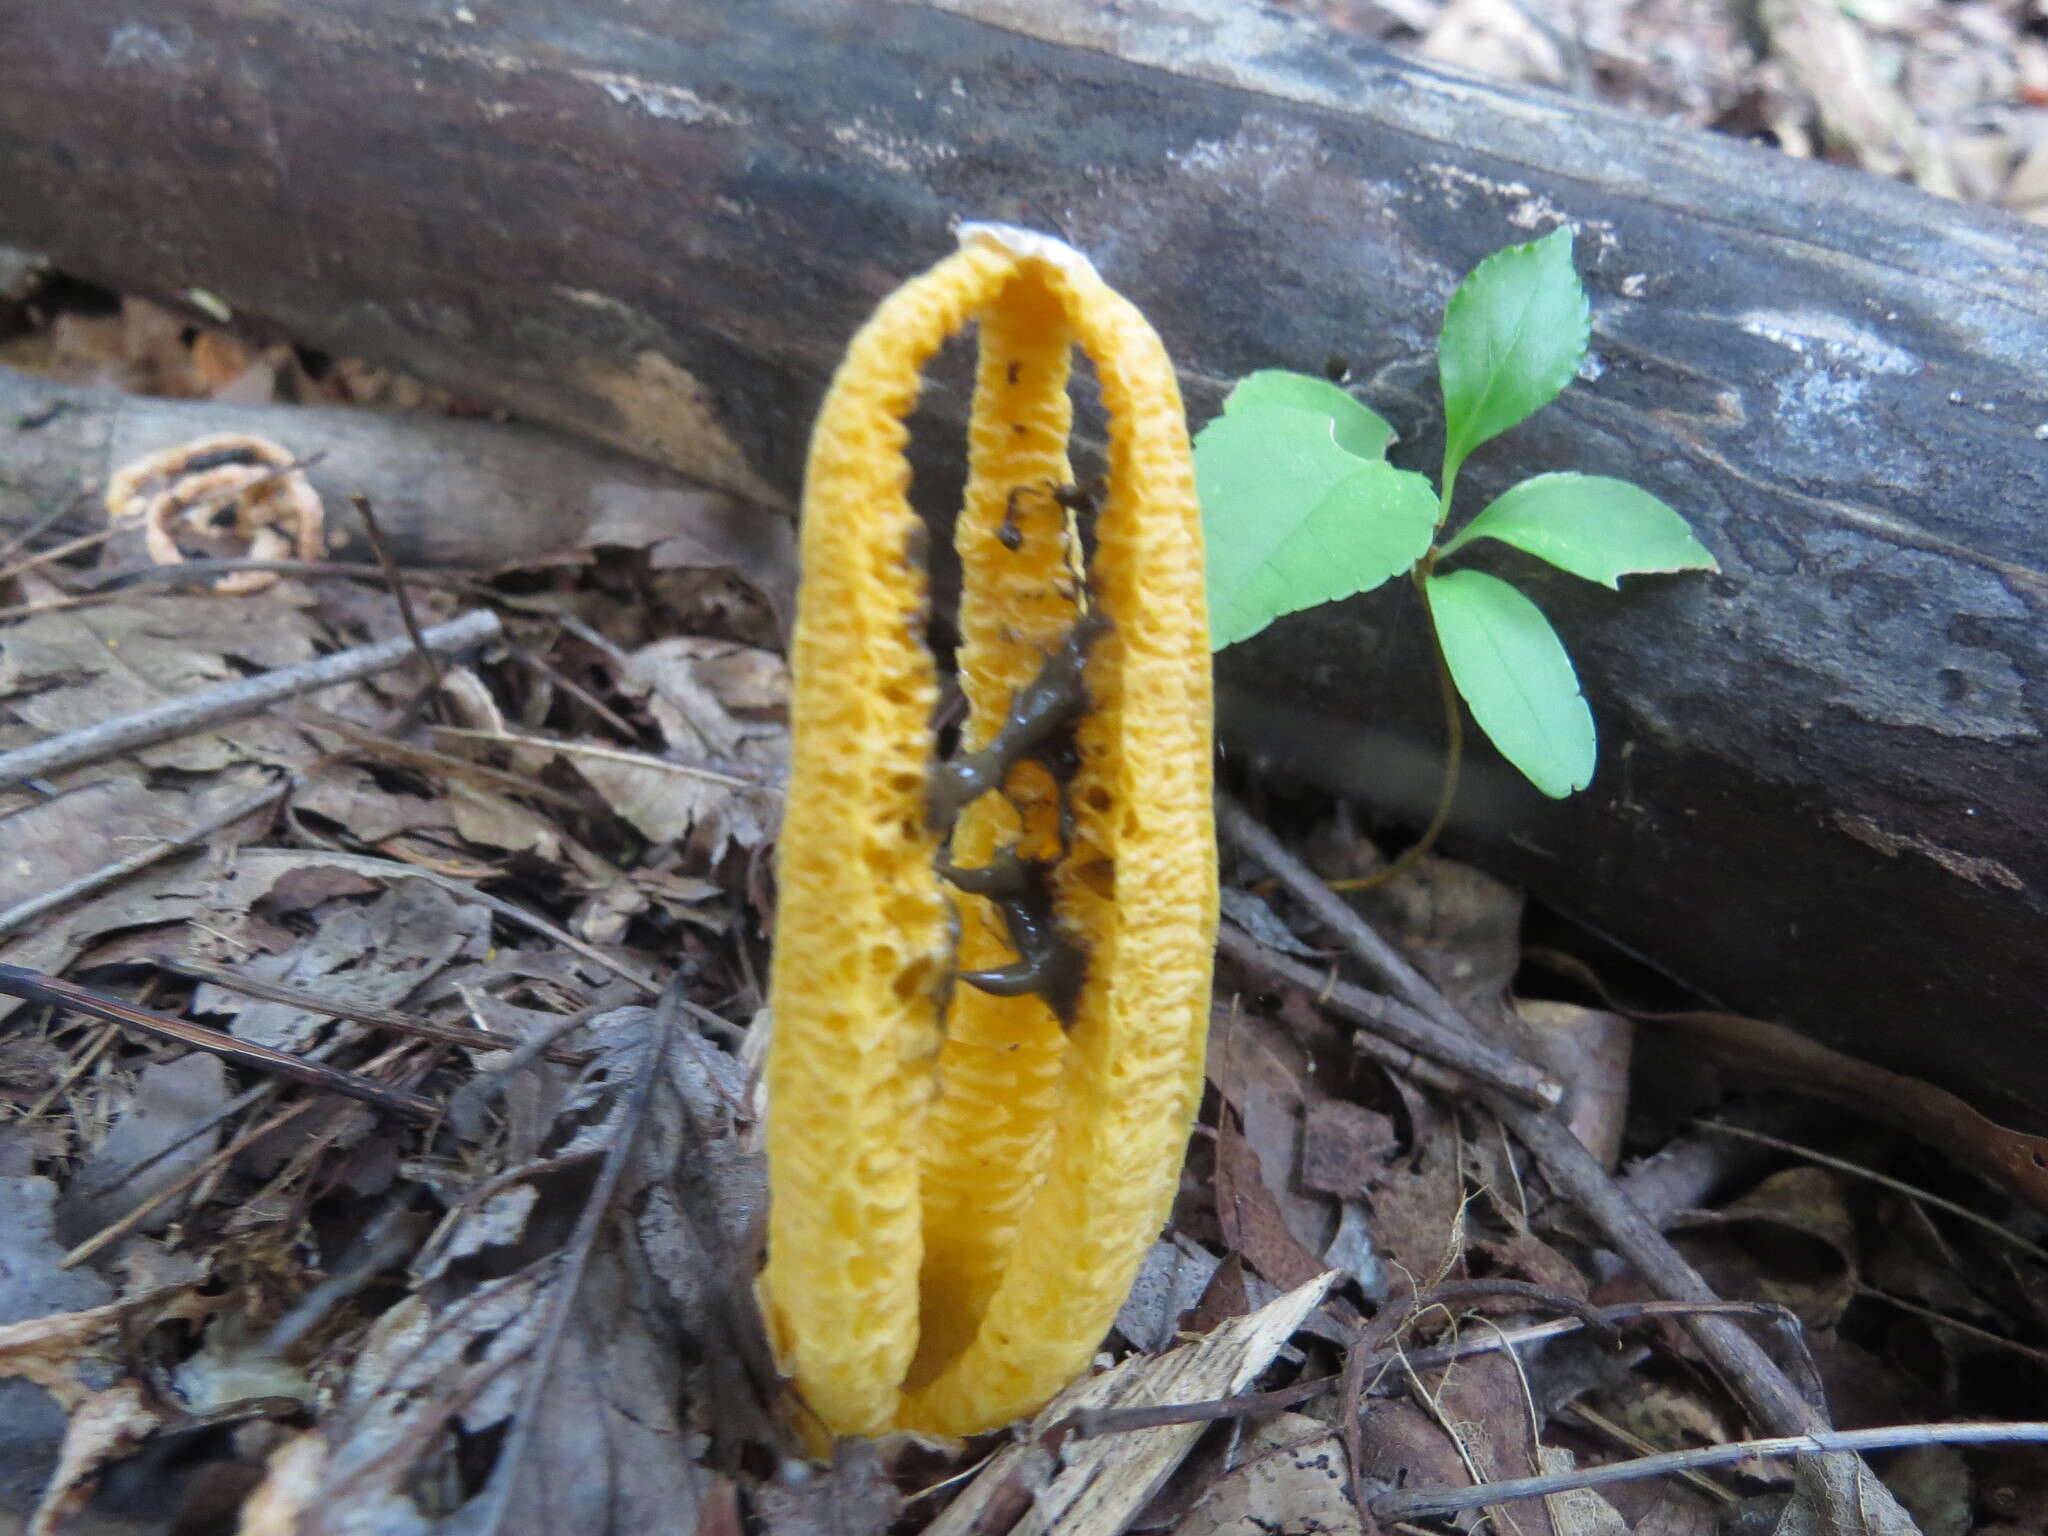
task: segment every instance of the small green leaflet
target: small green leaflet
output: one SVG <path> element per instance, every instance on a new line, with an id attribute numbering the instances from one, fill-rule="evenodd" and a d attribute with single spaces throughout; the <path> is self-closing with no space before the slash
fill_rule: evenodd
<path id="1" fill-rule="evenodd" d="M 1427 578 L 1426 592 L 1439 642 L 1454 681 L 1480 726 L 1504 756 L 1546 795 L 1560 799 L 1586 786 L 1592 779 L 1597 751 L 1594 722 L 1570 660 L 1552 626 L 1534 603 L 1510 584 L 1478 570 L 1461 570 Z"/>
<path id="2" fill-rule="evenodd" d="M 1440 558 L 1447 557 L 1472 541 L 1490 537 L 1513 546 L 1583 578 L 1617 588 L 1620 575 L 1696 569 L 1719 570 L 1717 562 L 1691 532 L 1684 519 L 1656 497 L 1629 482 L 1606 477 L 1562 472 L 1533 476 L 1506 491 L 1441 548 Z"/>
<path id="3" fill-rule="evenodd" d="M 1331 418 L 1336 444 L 1363 459 L 1381 458 L 1395 435 L 1392 426 L 1379 415 L 1327 380 L 1289 370 L 1260 370 L 1246 376 L 1232 390 L 1223 407 L 1225 415 L 1277 406 L 1312 411 Z"/>
<path id="4" fill-rule="evenodd" d="M 1270 404 L 1233 410 L 1206 426 L 1195 441 L 1195 467 L 1206 541 L 1211 644 L 1217 650 L 1256 634 L 1282 615 L 1371 589 L 1411 567 L 1428 550 L 1440 507 L 1427 479 L 1372 458 L 1359 458 L 1338 445 L 1329 415 Z"/>
<path id="5" fill-rule="evenodd" d="M 1462 462 L 1473 449 L 1515 425 L 1555 398 L 1573 378 L 1584 356 L 1590 333 L 1588 299 L 1572 264 L 1572 230 L 1567 226 L 1534 243 L 1505 248 L 1484 259 L 1459 287 L 1447 306 L 1437 348 L 1447 427 L 1442 482 L 1447 504 Z"/>

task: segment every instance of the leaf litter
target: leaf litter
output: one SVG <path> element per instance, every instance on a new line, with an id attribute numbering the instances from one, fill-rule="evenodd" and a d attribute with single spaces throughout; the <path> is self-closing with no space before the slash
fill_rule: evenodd
<path id="1" fill-rule="evenodd" d="M 752 1301 L 766 1197 L 755 1079 L 788 688 L 770 616 L 787 609 L 789 542 L 712 521 L 676 530 L 637 504 L 606 525 L 604 555 L 410 594 L 425 623 L 494 603 L 507 639 L 478 655 L 400 668 L 4 793 L 0 838 L 16 902 L 47 895 L 276 786 L 274 803 L 0 936 L 0 962 L 211 1033 L 203 1050 L 9 996 L 0 1070 L 0 1505 L 33 1528 L 338 1531 L 1011 1532 L 1347 1533 L 1379 1526 L 1374 1500 L 1735 1441 L 1766 1428 L 1670 1299 L 1616 1254 L 1598 1221 L 1454 1065 L 1405 1071 L 1300 976 L 1384 986 L 1296 889 L 1245 860 L 1226 872 L 1225 908 L 1251 940 L 1219 969 L 1206 1102 L 1173 1214 L 1093 1374 L 1018 1431 L 965 1446 L 894 1439 L 807 1461 Z M 1565 963 L 1525 947 L 1520 893 L 1436 857 L 1352 903 L 1450 1007 L 1564 1085 L 1567 1123 L 1719 1296 L 1743 1305 L 1780 1369 L 1842 1427 L 2030 1415 L 2048 1384 L 2048 1210 L 2035 1139 L 1761 1022 L 1630 1009 L 1631 967 L 1594 949 Z M 52 563 L 22 579 L 38 607 L 0 627 L 0 750 L 405 630 L 397 602 L 376 582 L 297 577 L 247 597 L 139 590 L 77 604 L 74 567 Z M 1924 1444 L 1894 1454 L 1858 1492 L 1759 1458 L 1697 1475 L 1495 1503 L 1428 1529 L 1704 1531 L 1737 1516 L 1762 1528 L 2018 1529 L 2048 1501 L 2037 1452 Z M 119 328 L 179 389 L 288 392 L 296 358 L 172 340 L 139 308 Z M 1275 785 L 1266 812 L 1332 881 L 1385 863 L 1342 811 Z M 424 1097 L 439 1115 L 419 1125 L 266 1073 L 241 1044 Z"/>

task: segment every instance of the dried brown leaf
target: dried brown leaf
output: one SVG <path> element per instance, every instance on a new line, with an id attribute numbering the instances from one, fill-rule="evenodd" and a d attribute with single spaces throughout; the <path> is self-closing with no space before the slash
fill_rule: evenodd
<path id="1" fill-rule="evenodd" d="M 789 519 L 764 508 L 712 491 L 660 492 L 621 484 L 593 490 L 597 510 L 581 540 L 586 548 L 620 547 L 647 550 L 654 569 L 730 569 L 765 596 L 785 621 L 793 612 L 796 571 L 795 533 Z"/>
<path id="2" fill-rule="evenodd" d="M 1467 1486 L 1472 1481 L 1451 1437 L 1421 1408 L 1406 1398 L 1369 1400 L 1362 1413 L 1362 1464 L 1359 1474 L 1373 1489 Z"/>
<path id="3" fill-rule="evenodd" d="M 1463 1207 L 1464 1193 L 1450 1137 L 1419 1146 L 1405 1162 L 1392 1168 L 1369 1194 L 1375 1244 L 1388 1266 L 1423 1290 L 1450 1274 L 1460 1262 L 1466 1243 Z"/>
<path id="4" fill-rule="evenodd" d="M 1312 1532 L 1322 1536 L 1349 1536 L 1361 1530 L 1356 1507 L 1349 1496 L 1343 1450 L 1335 1432 L 1327 1425 L 1298 1413 L 1279 1413 L 1259 1424 L 1238 1448 L 1231 1468 L 1207 1488 L 1177 1528 L 1177 1536 L 1271 1536 L 1275 1531 Z"/>
<path id="5" fill-rule="evenodd" d="M 1319 1097 L 1307 1103 L 1303 1125 L 1300 1165 L 1300 1182 L 1308 1189 L 1342 1199 L 1359 1195 L 1379 1173 L 1398 1146 L 1398 1134 L 1392 1120 L 1382 1113 L 1346 1101 Z"/>
<path id="6" fill-rule="evenodd" d="M 1595 1489 L 1582 1488 L 1551 1496 L 1545 1500 L 1555 1536 L 1630 1536 L 1629 1524 L 1615 1507 Z M 1576 1469 L 1577 1459 L 1571 1451 L 1558 1447 L 1544 1446 L 1539 1449 L 1540 1471 L 1544 1474 L 1568 1473 Z"/>
<path id="7" fill-rule="evenodd" d="M 1538 1424 L 1532 1423 L 1529 1388 L 1513 1355 L 1504 1351 L 1476 1355 L 1422 1377 L 1420 1390 L 1425 1402 L 1457 1446 L 1472 1481 L 1485 1482 L 1536 1475 L 1541 1470 L 1537 1462 Z M 1552 1536 L 1550 1515 L 1544 1501 L 1523 1500 L 1506 1507 L 1524 1536 Z M 1463 1326 L 1485 1332 L 1487 1324 L 1475 1320 Z"/>
<path id="8" fill-rule="evenodd" d="M 293 795 L 293 807 L 298 813 L 316 815 L 336 824 L 364 844 L 377 845 L 403 832 L 443 833 L 453 829 L 453 817 L 448 802 L 443 797 L 397 792 L 383 787 L 368 769 L 350 763 L 330 762 L 322 765 Z"/>
<path id="9" fill-rule="evenodd" d="M 6 898 L 9 904 L 33 899 L 126 856 L 145 840 L 175 837 L 195 819 L 188 796 L 179 790 L 154 790 L 116 770 L 111 778 L 103 768 L 97 782 L 80 784 L 52 798 L 37 800 L 0 818 L 0 869 L 6 872 Z"/>
<path id="10" fill-rule="evenodd" d="M 130 597 L 118 604 L 34 615 L 0 634 L 0 700 L 13 715 L 46 735 L 95 725 L 243 675 L 243 668 L 267 670 L 312 659 L 327 635 L 306 607 L 307 598 L 282 585 L 230 604 L 213 597 L 155 593 Z M 297 766 L 311 760 L 315 750 L 298 729 L 272 716 L 256 716 L 141 750 L 134 756 L 153 767 L 202 772 L 244 759 Z M 358 682 L 321 692 L 323 709 L 362 719 L 374 709 L 374 695 Z"/>
<path id="11" fill-rule="evenodd" d="M 220 1058 L 194 1051 L 177 1059 L 145 1067 L 108 1135 L 74 1173 L 58 1208 L 58 1231 L 63 1242 L 75 1245 L 124 1217 L 162 1191 L 179 1182 L 211 1156 L 219 1139 L 217 1130 L 200 1130 L 218 1118 L 228 1099 L 226 1072 Z M 135 1230 L 156 1233 L 183 1214 L 183 1197 L 157 1206 Z"/>
<path id="12" fill-rule="evenodd" d="M 1361 893 L 1354 898 L 1383 934 L 1394 940 L 1457 1008 L 1485 1019 L 1497 1010 L 1521 962 L 1522 892 L 1468 865 L 1437 857 L 1426 857 L 1411 871 L 1389 885 Z"/>
<path id="13" fill-rule="evenodd" d="M 608 1530 L 688 1532 L 715 1480 L 696 1461 L 704 1443 L 678 1415 L 686 1402 L 714 1415 L 727 1445 L 769 1431 L 762 1382 L 745 1374 L 766 1343 L 749 1344 L 752 1253 L 729 1250 L 724 1235 L 746 1227 L 745 1211 L 702 1212 L 705 1170 L 742 1151 L 730 1118 L 738 1096 L 732 1060 L 689 1038 L 651 1034 L 647 1010 L 634 1007 L 591 1023 L 606 1051 L 561 1103 L 554 1157 L 587 1150 L 623 1170 L 608 1207 L 584 1207 L 590 1184 L 548 1179 L 526 1196 L 506 1192 L 459 1214 L 445 1240 L 415 1262 L 418 1290 L 378 1319 L 353 1362 L 329 1429 L 329 1454 L 303 1527 L 306 1536 L 353 1529 L 351 1511 L 377 1507 L 404 1529 L 449 1517 L 502 1533 Z M 568 1228 L 593 1234 L 589 1250 L 558 1250 Z M 727 1181 L 727 1196 L 758 1212 L 760 1196 Z M 695 1378 L 715 1358 L 723 1377 Z M 657 1038 L 666 1040 L 666 1056 L 649 1060 Z M 632 1084 L 658 1085 L 644 1101 Z"/>
<path id="14" fill-rule="evenodd" d="M 92 1393 L 73 1408 L 57 1467 L 28 1525 L 27 1536 L 53 1536 L 70 1516 L 78 1512 L 92 1496 L 99 1472 L 131 1451 L 169 1418 L 166 1411 L 156 1406 L 138 1382 L 126 1381 L 104 1391 Z"/>
<path id="15" fill-rule="evenodd" d="M 1118 1536 L 1193 1446 L 1207 1426 L 1188 1422 L 1069 1443 L 1058 1472 L 1040 1486 L 1035 1478 L 1027 1488 L 1027 1507 L 1006 1505 L 1027 1462 L 1046 1457 L 1038 1437 L 1080 1408 L 1155 1406 L 1211 1400 L 1246 1390 L 1322 1301 L 1334 1276 L 1326 1275 L 1282 1296 L 1250 1315 L 1227 1322 L 1207 1337 L 1158 1356 L 1137 1356 L 1064 1392 L 1034 1419 L 1032 1435 L 997 1452 L 947 1509 L 926 1530 L 925 1536 L 999 1536 L 1013 1527 L 1018 1536 Z"/>
<path id="16" fill-rule="evenodd" d="M 1217 1208 L 1226 1244 L 1272 1283 L 1290 1288 L 1309 1282 L 1327 1266 L 1293 1235 L 1268 1186 L 1259 1155 L 1228 1123 L 1218 1130 L 1216 1154 Z"/>
<path id="17" fill-rule="evenodd" d="M 1686 1236 L 1683 1245 L 1722 1295 L 1758 1296 L 1791 1308 L 1809 1328 L 1825 1329 L 1837 1322 L 1858 1290 L 1856 1229 L 1845 1199 L 1849 1188 L 1845 1177 L 1822 1168 L 1796 1167 L 1775 1175 L 1723 1210 L 1685 1214 L 1671 1225 Z"/>
<path id="18" fill-rule="evenodd" d="M 1524 1027 L 1520 1033 L 1526 1050 L 1567 1088 L 1562 1109 L 1570 1129 L 1611 1173 L 1617 1166 L 1628 1108 L 1629 1071 L 1632 1054 L 1633 1028 L 1624 1015 L 1557 1002 L 1518 1000 L 1514 1009 Z"/>
<path id="19" fill-rule="evenodd" d="M 1240 1133 L 1256 1159 L 1233 1172 L 1255 1172 L 1267 1195 L 1263 1201 L 1247 1186 L 1239 1188 L 1240 1213 L 1249 1213 L 1255 1204 L 1272 1207 L 1291 1242 L 1313 1255 L 1325 1251 L 1336 1229 L 1338 1212 L 1330 1199 L 1299 1186 L 1296 1177 L 1303 1114 L 1307 1101 L 1316 1094 L 1314 1054 L 1318 1046 L 1341 1057 L 1341 1047 L 1326 1023 L 1318 1021 L 1315 1031 L 1300 1033 L 1280 1028 L 1275 1022 L 1258 1014 L 1219 1012 L 1212 1020 L 1207 1075 L 1237 1115 Z M 1278 1284 L 1294 1283 L 1264 1270 L 1257 1256 L 1247 1255 Z"/>
<path id="20" fill-rule="evenodd" d="M 462 901 L 441 886 L 423 880 L 399 878 L 367 903 L 340 897 L 319 908 L 318 927 L 280 953 L 243 957 L 234 953 L 195 956 L 227 964 L 260 980 L 312 990 L 335 1000 L 374 1007 L 396 1007 L 449 965 L 483 956 L 491 946 L 490 914 L 482 905 Z M 328 1026 L 328 1016 L 286 1004 L 248 999 L 208 983 L 195 998 L 195 1011 L 230 1016 L 235 1035 L 281 1050 L 303 1052 Z M 289 867 L 284 859 L 249 854 L 238 861 L 236 873 L 211 891 L 207 928 L 229 933 Z M 316 856 L 287 855 L 310 863 Z"/>

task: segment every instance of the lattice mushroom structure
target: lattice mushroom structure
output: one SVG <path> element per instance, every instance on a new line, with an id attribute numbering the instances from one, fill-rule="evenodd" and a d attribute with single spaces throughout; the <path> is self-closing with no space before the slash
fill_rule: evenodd
<path id="1" fill-rule="evenodd" d="M 959 251 L 890 295 L 854 340 L 823 404 L 807 465 L 794 677 L 792 771 L 781 841 L 768 1096 L 771 1213 L 761 1296 L 779 1359 L 818 1427 L 832 1434 L 979 1432 L 1036 1409 L 1087 1367 L 1166 1216 L 1200 1089 L 1216 909 L 1209 660 L 1200 526 L 1183 409 L 1165 349 L 1143 317 L 1067 245 L 1023 230 L 967 225 Z M 928 585 L 904 448 L 922 368 L 948 337 L 976 321 L 980 347 L 969 442 L 969 484 L 955 539 L 963 571 L 958 664 L 969 713 L 953 760 L 934 763 L 935 666 L 924 637 Z M 1109 424 L 1108 472 L 1098 497 L 1071 485 L 1069 371 L 1075 345 L 1093 362 Z M 1083 518 L 1092 516 L 1092 556 L 1083 561 Z"/>

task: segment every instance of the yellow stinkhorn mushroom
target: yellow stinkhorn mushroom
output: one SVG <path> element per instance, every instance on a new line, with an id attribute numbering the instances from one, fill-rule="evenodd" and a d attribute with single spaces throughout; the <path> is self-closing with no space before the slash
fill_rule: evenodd
<path id="1" fill-rule="evenodd" d="M 762 1298 L 779 1359 L 816 1423 L 830 1434 L 975 1433 L 1034 1410 L 1086 1368 L 1166 1216 L 1200 1089 L 1216 906 L 1209 657 L 1199 519 L 1182 405 L 1165 350 L 1145 320 L 1069 246 L 1018 229 L 967 225 L 959 251 L 890 295 L 853 341 L 819 415 L 807 468 L 794 662 L 793 763 L 782 836 L 768 1087 L 771 1206 Z M 973 321 L 981 332 L 966 501 L 955 535 L 963 572 L 959 664 L 970 713 L 954 760 L 934 767 L 930 723 L 937 683 L 923 634 L 927 583 L 903 450 L 922 369 L 944 340 Z M 1070 485 L 1068 359 L 1078 344 L 1094 364 L 1109 419 L 1108 472 L 1100 500 Z M 1094 557 L 1082 566 L 1081 513 L 1094 513 Z"/>

